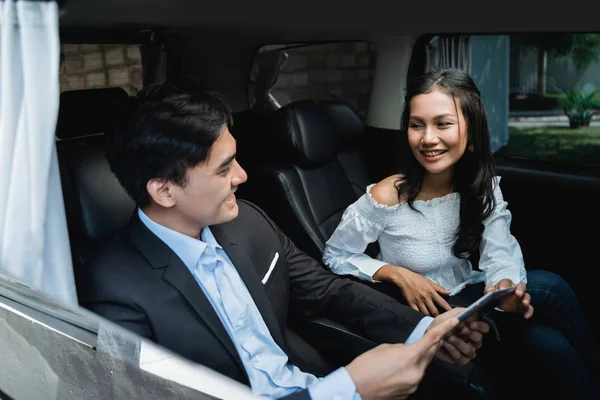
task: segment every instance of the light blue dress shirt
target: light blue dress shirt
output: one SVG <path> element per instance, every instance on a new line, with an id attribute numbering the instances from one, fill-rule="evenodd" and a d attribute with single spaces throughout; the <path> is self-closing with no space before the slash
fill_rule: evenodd
<path id="1" fill-rule="evenodd" d="M 201 230 L 200 241 L 165 227 L 153 221 L 138 208 L 138 214 L 142 222 L 178 256 L 190 271 L 215 310 L 238 352 L 249 378 L 252 390 L 255 395 L 271 398 L 278 398 L 307 388 L 312 400 L 330 399 L 349 400 L 361 400 L 354 383 L 345 368 L 341 367 L 326 377 L 320 378 L 302 371 L 290 363 L 287 356 L 273 339 L 259 311 L 239 274 L 224 250 L 217 242 L 209 228 Z"/>

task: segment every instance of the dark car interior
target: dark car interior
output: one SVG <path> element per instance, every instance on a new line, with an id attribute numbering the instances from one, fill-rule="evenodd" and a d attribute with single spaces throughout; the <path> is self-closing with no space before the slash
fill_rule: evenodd
<path id="1" fill-rule="evenodd" d="M 384 11 L 375 6 L 353 8 L 343 2 L 329 2 L 328 10 L 336 5 L 347 10 L 332 23 L 328 12 L 313 12 L 294 4 L 287 12 L 275 6 L 260 12 L 255 4 L 222 2 L 208 7 L 192 1 L 180 1 L 174 6 L 164 2 L 106 1 L 100 7 L 90 0 L 66 1 L 61 19 L 61 42 L 65 44 L 124 43 L 140 46 L 142 57 L 142 80 L 144 85 L 164 81 L 184 84 L 224 94 L 235 112 L 232 133 L 238 142 L 238 161 L 248 171 L 249 181 L 239 188 L 238 196 L 258 204 L 301 249 L 320 261 L 325 244 L 347 206 L 356 200 L 368 185 L 394 172 L 398 164 L 397 131 L 373 124 L 358 115 L 354 107 L 340 100 L 293 100 L 274 111 L 250 107 L 248 81 L 256 52 L 265 44 L 289 44 L 304 45 L 352 41 L 398 35 L 412 39 L 404 52 L 407 67 L 403 82 L 421 70 L 425 61 L 424 46 L 434 34 L 457 33 L 499 34 L 535 30 L 539 32 L 570 31 L 576 21 L 577 29 L 593 31 L 597 25 L 588 15 L 554 10 L 532 28 L 530 21 L 537 7 L 532 3 L 519 4 L 519 14 L 506 2 L 493 20 L 490 15 L 471 19 L 456 6 L 431 13 L 424 4 L 405 4 L 409 15 L 427 15 L 418 19 Z M 600 327 L 593 317 L 596 304 L 594 275 L 597 235 L 594 230 L 600 223 L 600 167 L 562 164 L 520 158 L 496 157 L 503 192 L 513 216 L 512 232 L 522 247 L 528 269 L 545 269 L 558 273 L 573 286 L 596 337 L 600 339 Z M 82 269 L 93 253 L 113 232 L 127 223 L 135 206 L 111 172 L 104 155 L 104 135 L 115 128 L 129 94 L 118 86 L 62 91 L 56 137 L 74 271 Z M 375 344 L 326 319 L 297 319 L 290 321 L 290 328 L 308 340 L 334 367 L 343 365 Z M 473 365 L 462 368 L 439 367 L 441 378 L 465 384 L 463 398 L 491 398 Z M 378 251 L 374 243 L 365 251 L 373 257 Z"/>

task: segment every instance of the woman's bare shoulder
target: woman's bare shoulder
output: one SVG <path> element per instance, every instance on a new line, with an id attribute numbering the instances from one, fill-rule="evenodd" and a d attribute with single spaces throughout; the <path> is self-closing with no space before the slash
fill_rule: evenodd
<path id="1" fill-rule="evenodd" d="M 404 180 L 404 175 L 400 174 L 396 174 L 388 177 L 382 180 L 373 186 L 370 191 L 371 197 L 379 204 L 389 206 L 394 206 L 400 203 L 398 196 L 397 183 Z"/>

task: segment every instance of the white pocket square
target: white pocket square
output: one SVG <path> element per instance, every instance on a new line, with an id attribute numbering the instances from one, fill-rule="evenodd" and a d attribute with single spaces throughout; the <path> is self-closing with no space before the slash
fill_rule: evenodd
<path id="1" fill-rule="evenodd" d="M 268 280 L 278 260 L 279 256 L 278 252 L 276 252 L 274 257 L 271 263 L 267 272 L 263 278 L 262 281 L 263 286 Z"/>

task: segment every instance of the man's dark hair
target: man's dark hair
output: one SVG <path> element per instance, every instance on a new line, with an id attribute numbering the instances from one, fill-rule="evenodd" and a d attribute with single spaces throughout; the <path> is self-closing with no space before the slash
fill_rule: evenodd
<path id="1" fill-rule="evenodd" d="M 233 122 L 230 108 L 224 98 L 212 92 L 189 92 L 179 87 L 168 84 L 148 86 L 131 99 L 131 104 L 116 130 L 108 136 L 107 157 L 111 169 L 127 192 L 140 208 L 150 204 L 150 198 L 146 188 L 147 182 L 153 179 L 165 179 L 185 188 L 187 170 L 206 160 L 214 143 L 220 136 L 224 124 L 230 129 Z"/>

